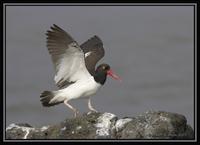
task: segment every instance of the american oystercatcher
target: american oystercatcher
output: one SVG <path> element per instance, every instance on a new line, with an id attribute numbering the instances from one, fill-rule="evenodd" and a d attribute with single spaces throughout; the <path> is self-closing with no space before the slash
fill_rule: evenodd
<path id="1" fill-rule="evenodd" d="M 55 91 L 44 91 L 40 96 L 40 100 L 43 106 L 48 107 L 63 103 L 68 107 L 74 112 L 75 118 L 79 112 L 76 108 L 69 104 L 69 101 L 73 99 L 84 98 L 88 99 L 88 106 L 89 110 L 97 112 L 91 104 L 91 96 L 95 94 L 100 87 L 104 84 L 108 75 L 117 80 L 121 79 L 116 75 L 113 72 L 108 64 L 102 64 L 98 66 L 95 71 L 95 66 L 98 61 L 104 56 L 104 51 L 103 44 L 99 37 L 95 35 L 80 46 L 78 44 L 68 33 L 56 25 L 54 24 L 51 28 L 51 30 L 48 30 L 46 34 L 47 36 L 47 47 L 52 59 L 56 72 L 54 79 L 57 86 L 58 86 L 59 90 Z"/>

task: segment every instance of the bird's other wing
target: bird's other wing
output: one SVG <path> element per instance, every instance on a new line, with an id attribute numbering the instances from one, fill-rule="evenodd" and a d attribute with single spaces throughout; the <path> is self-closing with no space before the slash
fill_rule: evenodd
<path id="1" fill-rule="evenodd" d="M 85 55 L 85 63 L 88 70 L 91 75 L 94 75 L 95 71 L 95 67 L 97 62 L 105 55 L 105 50 L 104 52 L 103 44 L 100 38 L 96 35 L 92 37 L 85 42 L 81 45 L 80 46 L 82 49 Z"/>
<path id="2" fill-rule="evenodd" d="M 46 34 L 47 36 L 47 47 L 52 59 L 54 66 L 55 66 L 56 74 L 54 78 L 56 85 L 60 88 L 62 88 L 81 79 L 83 79 L 91 76 L 88 71 L 85 65 L 84 54 L 82 50 L 76 41 L 66 32 L 62 29 L 56 25 L 54 24 L 51 28 L 51 30 L 48 30 Z"/>

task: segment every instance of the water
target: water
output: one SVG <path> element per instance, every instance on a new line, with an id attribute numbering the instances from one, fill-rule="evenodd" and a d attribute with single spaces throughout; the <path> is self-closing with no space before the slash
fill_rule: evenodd
<path id="1" fill-rule="evenodd" d="M 111 65 L 112 69 L 122 78 L 122 82 L 116 81 L 108 78 L 106 83 L 92 99 L 92 103 L 99 112 L 112 112 L 120 117 L 131 116 L 135 116 L 148 110 L 160 110 L 178 113 L 185 115 L 189 124 L 193 126 L 194 117 L 193 66 L 193 6 L 187 6 L 101 6 L 97 7 L 91 6 L 59 6 L 8 6 L 6 9 L 6 125 L 18 122 L 26 122 L 34 126 L 38 126 L 57 123 L 67 118 L 72 117 L 72 112 L 63 104 L 54 107 L 46 108 L 42 107 L 39 98 L 40 93 L 45 90 L 56 90 L 53 79 L 54 75 L 54 71 L 52 63 L 46 47 L 46 39 L 45 32 L 54 23 L 70 33 L 80 44 L 94 35 L 98 35 L 102 39 L 105 49 L 105 56 L 100 63 L 105 62 Z M 87 100 L 77 100 L 70 103 L 83 112 L 87 112 Z"/>

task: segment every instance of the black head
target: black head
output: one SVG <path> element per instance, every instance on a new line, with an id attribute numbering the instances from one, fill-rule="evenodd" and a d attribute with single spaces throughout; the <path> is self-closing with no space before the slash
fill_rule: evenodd
<path id="1" fill-rule="evenodd" d="M 102 72 L 106 74 L 108 73 L 106 72 L 110 70 L 110 66 L 107 64 L 102 64 L 98 66 L 96 70 L 96 72 Z"/>
<path id="2" fill-rule="evenodd" d="M 116 75 L 114 74 L 112 70 L 111 70 L 109 65 L 107 64 L 102 64 L 98 66 L 95 72 L 94 78 L 96 82 L 100 83 L 102 85 L 105 83 L 107 76 L 108 75 L 114 78 L 115 79 L 120 80 L 120 78 Z"/>

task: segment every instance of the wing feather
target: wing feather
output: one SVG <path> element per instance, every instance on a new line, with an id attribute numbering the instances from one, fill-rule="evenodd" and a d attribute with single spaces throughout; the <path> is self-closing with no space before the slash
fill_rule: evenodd
<path id="1" fill-rule="evenodd" d="M 81 79 L 83 79 L 90 76 L 90 75 L 85 65 L 84 54 L 82 50 L 74 39 L 65 31 L 56 25 L 54 24 L 50 31 L 49 29 L 46 34 L 47 36 L 47 47 L 52 59 L 56 72 L 56 74 L 54 78 L 56 85 L 60 88 L 62 88 Z"/>
<path id="2" fill-rule="evenodd" d="M 105 52 L 103 47 L 103 43 L 102 41 L 99 37 L 95 35 L 95 36 L 92 37 L 85 42 L 80 46 L 82 48 L 85 55 L 85 60 L 86 66 L 88 70 L 91 75 L 94 75 L 95 71 L 95 67 L 97 63 L 105 54 Z"/>

